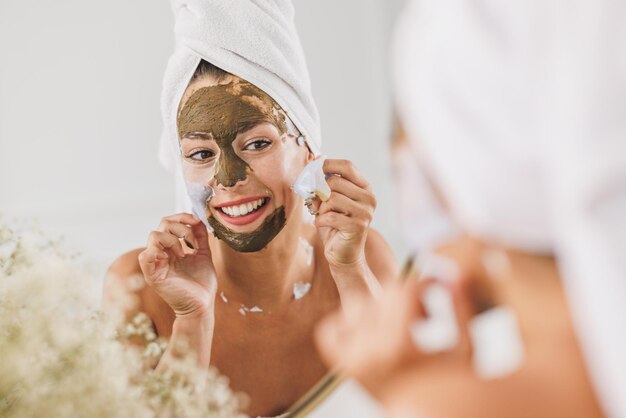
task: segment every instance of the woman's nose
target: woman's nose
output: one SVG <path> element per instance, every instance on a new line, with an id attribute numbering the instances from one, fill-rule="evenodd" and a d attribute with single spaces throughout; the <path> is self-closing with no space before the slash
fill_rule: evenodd
<path id="1" fill-rule="evenodd" d="M 220 182 L 212 182 L 210 183 L 212 188 L 218 190 L 224 190 L 231 189 L 245 185 L 248 181 L 247 177 L 246 179 L 242 180 L 238 180 L 233 182 L 228 182 L 224 183 Z"/>
<path id="2" fill-rule="evenodd" d="M 216 186 L 221 186 L 227 188 L 233 187 L 247 180 L 249 165 L 243 160 L 230 148 L 226 148 L 220 153 L 219 158 L 216 164 L 216 169 L 214 177 Z"/>
<path id="3" fill-rule="evenodd" d="M 222 169 L 221 172 L 219 167 L 214 176 L 209 183 L 209 186 L 216 189 L 224 190 L 242 186 L 248 183 L 248 173 L 244 171 L 243 176 L 239 173 L 233 173 L 227 169 Z"/>

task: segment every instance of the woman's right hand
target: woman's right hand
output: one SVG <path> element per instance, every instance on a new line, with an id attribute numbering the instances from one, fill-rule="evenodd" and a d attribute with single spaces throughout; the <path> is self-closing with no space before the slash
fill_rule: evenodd
<path id="1" fill-rule="evenodd" d="M 157 230 L 150 233 L 146 249 L 139 256 L 139 263 L 147 283 L 174 311 L 177 318 L 186 318 L 205 315 L 213 312 L 217 283 L 210 250 L 208 243 L 208 233 L 203 223 L 193 215 L 186 213 L 181 213 L 163 218 Z M 193 246 L 193 251 L 183 248 L 182 239 Z"/>

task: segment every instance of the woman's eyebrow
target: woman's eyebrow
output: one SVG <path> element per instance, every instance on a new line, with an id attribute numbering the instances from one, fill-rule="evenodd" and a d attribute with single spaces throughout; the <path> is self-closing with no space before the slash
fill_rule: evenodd
<path id="1" fill-rule="evenodd" d="M 201 139 L 212 140 L 213 138 L 212 134 L 211 133 L 203 132 L 188 132 L 183 135 L 183 139 Z"/>
<path id="2" fill-rule="evenodd" d="M 242 123 L 238 125 L 237 130 L 237 134 L 242 134 L 254 128 L 259 125 L 267 123 L 271 123 L 271 122 L 264 120 L 258 120 L 256 121 L 251 121 Z"/>

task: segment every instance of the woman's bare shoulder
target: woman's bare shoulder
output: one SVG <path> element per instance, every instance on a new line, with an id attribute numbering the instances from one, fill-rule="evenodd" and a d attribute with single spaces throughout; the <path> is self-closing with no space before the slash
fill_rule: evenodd
<path id="1" fill-rule="evenodd" d="M 103 304 L 105 308 L 109 308 L 114 307 L 122 310 L 124 314 L 129 314 L 132 312 L 141 310 L 142 300 L 145 295 L 143 293 L 144 284 L 143 275 L 139 264 L 138 257 L 144 248 L 139 248 L 123 254 L 113 261 L 106 273 L 103 292 Z"/>
<path id="2" fill-rule="evenodd" d="M 141 275 L 141 271 L 138 258 L 139 254 L 145 249 L 143 248 L 137 248 L 121 255 L 115 260 L 113 262 L 107 271 L 110 273 L 120 277 L 125 277 L 139 273 Z"/>
<path id="3" fill-rule="evenodd" d="M 117 309 L 127 318 L 132 318 L 137 312 L 143 312 L 149 316 L 159 336 L 168 336 L 171 331 L 171 327 L 173 311 L 145 282 L 138 258 L 144 248 L 139 248 L 123 254 L 114 261 L 109 268 L 106 275 L 103 296 L 103 304 L 105 308 Z"/>
<path id="4" fill-rule="evenodd" d="M 370 269 L 381 283 L 385 283 L 389 280 L 394 280 L 399 274 L 399 269 L 397 261 L 391 248 L 382 235 L 376 230 L 370 227 L 365 246 L 365 256 Z M 306 225 L 304 231 L 305 238 L 317 249 L 323 252 L 323 245 L 314 225 Z"/>

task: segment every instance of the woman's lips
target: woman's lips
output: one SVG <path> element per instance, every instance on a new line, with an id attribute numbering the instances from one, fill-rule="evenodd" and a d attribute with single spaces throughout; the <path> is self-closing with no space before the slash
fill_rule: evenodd
<path id="1" fill-rule="evenodd" d="M 257 196 L 253 196 L 236 200 L 237 201 L 231 201 L 212 205 L 216 208 L 220 208 L 234 206 L 251 202 L 262 199 L 269 199 L 268 197 L 261 195 Z"/>
<path id="2" fill-rule="evenodd" d="M 246 225 L 252 223 L 261 217 L 265 212 L 267 208 L 270 199 L 266 197 L 261 207 L 245 215 L 237 216 L 231 216 L 225 213 L 218 208 L 231 205 L 234 203 L 239 204 L 247 202 L 255 199 L 246 199 L 231 203 L 227 205 L 223 204 L 215 207 L 215 211 L 221 218 L 225 223 L 233 225 L 238 226 Z"/>

